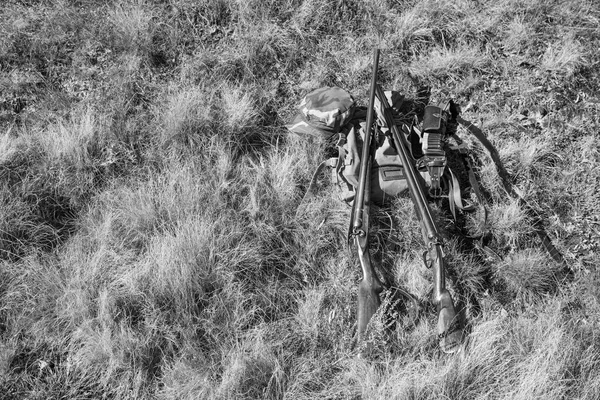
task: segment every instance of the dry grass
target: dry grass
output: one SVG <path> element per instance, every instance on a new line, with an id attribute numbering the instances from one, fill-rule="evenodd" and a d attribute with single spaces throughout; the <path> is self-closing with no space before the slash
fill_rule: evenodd
<path id="1" fill-rule="evenodd" d="M 555 42 L 549 44 L 545 52 L 541 61 L 541 68 L 552 73 L 568 77 L 572 76 L 578 69 L 586 65 L 585 57 L 582 48 L 582 44 L 572 37 L 567 37 Z"/>
<path id="2" fill-rule="evenodd" d="M 412 75 L 420 79 L 424 79 L 428 77 L 443 78 L 445 79 L 456 76 L 460 77 L 474 72 L 479 73 L 484 68 L 489 65 L 488 56 L 475 47 L 466 44 L 455 48 L 450 48 L 443 47 L 433 49 L 425 55 L 417 59 L 409 70 Z"/>
<path id="3" fill-rule="evenodd" d="M 108 21 L 112 26 L 111 30 L 115 35 L 114 39 L 116 46 L 129 53 L 143 53 L 148 51 L 152 40 L 152 21 L 154 17 L 150 4 L 143 0 L 132 0 L 116 4 L 114 8 L 109 12 Z"/>
<path id="4" fill-rule="evenodd" d="M 597 54 L 600 10 L 594 1 L 412 1 L 172 1 L 82 2 L 26 2 L 9 0 L 0 11 L 0 90 L 0 341 L 0 390 L 7 399 L 65 398 L 256 399 L 406 399 L 596 399 L 600 397 L 600 347 L 596 338 L 600 320 L 598 260 L 598 131 Z M 382 278 L 391 285 L 370 327 L 369 356 L 358 358 L 355 340 L 356 284 L 360 274 L 356 257 L 346 248 L 349 210 L 325 175 L 296 213 L 315 167 L 331 153 L 331 142 L 288 135 L 284 127 L 304 93 L 323 85 L 341 85 L 365 104 L 373 45 L 383 48 L 379 83 L 414 98 L 429 84 L 433 99 L 449 95 L 464 107 L 464 118 L 479 126 L 499 155 L 498 159 L 463 127 L 458 132 L 475 152 L 477 173 L 489 204 L 488 235 L 480 240 L 462 234 L 477 231 L 478 215 L 462 215 L 455 223 L 438 204 L 433 207 L 445 240 L 449 286 L 466 319 L 464 351 L 450 357 L 439 352 L 434 333 L 435 313 L 429 303 L 432 273 L 422 262 L 422 239 L 409 198 L 373 210 L 372 254 Z M 502 163 L 510 181 L 535 210 L 574 271 L 570 277 L 540 249 L 529 213 L 506 193 L 496 162 Z M 402 290 L 420 301 L 420 318 L 416 317 Z"/>
<path id="5" fill-rule="evenodd" d="M 165 149 L 172 145 L 184 145 L 194 147 L 202 147 L 202 143 L 210 133 L 215 116 L 215 112 L 212 99 L 215 95 L 204 89 L 199 87 L 189 87 L 168 95 L 164 102 L 164 109 L 162 106 L 157 112 L 163 120 L 163 129 L 159 137 L 159 142 L 162 148 Z"/>

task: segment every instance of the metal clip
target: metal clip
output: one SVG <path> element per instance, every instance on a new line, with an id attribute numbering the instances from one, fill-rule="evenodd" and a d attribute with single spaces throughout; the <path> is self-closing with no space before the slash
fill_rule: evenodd
<path id="1" fill-rule="evenodd" d="M 436 248 L 438 248 L 440 253 L 439 256 L 444 258 L 445 254 L 443 249 L 444 245 L 443 240 L 438 236 L 430 236 L 427 244 L 428 252 L 433 251 L 435 246 L 439 246 Z"/>
<path id="2" fill-rule="evenodd" d="M 429 189 L 429 193 L 433 198 L 437 198 L 441 197 L 441 179 L 447 164 L 447 161 L 445 155 L 439 156 L 425 156 L 423 162 L 423 163 L 427 168 L 431 181 L 431 188 Z"/>
<path id="3" fill-rule="evenodd" d="M 365 235 L 365 231 L 362 229 L 358 229 L 354 228 L 351 235 L 355 237 L 364 237 Z"/>
<path id="4" fill-rule="evenodd" d="M 428 251 L 424 251 L 422 255 L 423 261 L 424 264 L 427 269 L 431 269 L 433 263 L 432 263 L 431 259 L 428 259 L 427 254 L 428 256 Z"/>

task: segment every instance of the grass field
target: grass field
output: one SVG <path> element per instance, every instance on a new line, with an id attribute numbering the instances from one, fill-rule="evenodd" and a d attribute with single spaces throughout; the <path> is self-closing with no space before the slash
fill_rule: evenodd
<path id="1" fill-rule="evenodd" d="M 600 52 L 600 4 L 592 0 L 260 0 L 3 0 L 0 17 L 0 399 L 600 399 Z M 465 316 L 465 345 L 457 355 L 442 354 L 436 342 L 436 314 L 428 300 L 432 273 L 421 262 L 422 238 L 409 198 L 375 210 L 373 246 L 382 255 L 380 272 L 393 287 L 399 287 L 423 301 L 421 318 L 412 319 L 408 305 L 396 303 L 391 289 L 373 322 L 369 356 L 356 357 L 356 294 L 360 273 L 357 257 L 345 246 L 350 210 L 325 181 L 302 213 L 295 214 L 314 170 L 328 155 L 330 143 L 291 135 L 285 128 L 305 93 L 322 86 L 341 86 L 366 105 L 374 46 L 381 48 L 380 83 L 413 99 L 425 92 L 433 99 L 452 98 L 462 107 L 462 117 L 481 130 L 496 152 L 496 158 L 462 125 L 457 132 L 476 156 L 477 172 L 488 204 L 490 236 L 485 247 L 465 236 L 476 229 L 477 217 L 464 215 L 460 230 L 439 207 L 433 206 L 445 236 L 449 286 Z M 505 190 L 496 162 L 500 161 L 509 181 L 534 210 L 568 263 L 568 272 L 541 248 L 530 213 Z"/>

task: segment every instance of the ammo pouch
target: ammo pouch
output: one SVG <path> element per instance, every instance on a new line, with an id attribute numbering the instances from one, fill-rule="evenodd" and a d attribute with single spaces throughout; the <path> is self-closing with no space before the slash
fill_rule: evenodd
<path id="1" fill-rule="evenodd" d="M 436 106 L 429 105 L 425 107 L 422 129 L 422 135 L 421 140 L 423 157 L 419 161 L 419 165 L 427 168 L 431 180 L 430 195 L 438 198 L 441 194 L 441 181 L 447 162 L 445 152 L 443 148 L 446 134 L 446 128 L 449 116 L 447 112 L 441 108 Z"/>

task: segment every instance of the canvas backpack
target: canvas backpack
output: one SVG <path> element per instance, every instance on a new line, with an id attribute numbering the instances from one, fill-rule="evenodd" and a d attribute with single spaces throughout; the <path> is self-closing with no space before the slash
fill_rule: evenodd
<path id="1" fill-rule="evenodd" d="M 300 135 L 306 135 L 320 137 L 327 140 L 337 137 L 335 145 L 338 151 L 338 156 L 328 159 L 321 163 L 313 175 L 307 191 L 308 197 L 312 194 L 318 178 L 325 167 L 332 167 L 332 180 L 340 189 L 340 198 L 348 203 L 352 202 L 357 185 L 361 161 L 361 151 L 365 128 L 366 109 L 358 106 L 350 93 L 338 87 L 324 87 L 311 92 L 303 98 L 298 108 L 298 112 L 293 121 L 286 126 L 290 131 Z M 382 204 L 389 198 L 394 198 L 406 192 L 408 188 L 403 172 L 402 164 L 399 156 L 386 136 L 379 134 L 371 178 L 372 198 L 375 203 Z"/>
<path id="2" fill-rule="evenodd" d="M 365 129 L 366 108 L 359 107 L 348 92 L 338 87 L 324 87 L 309 93 L 301 101 L 298 112 L 292 123 L 286 126 L 290 131 L 300 135 L 318 136 L 328 141 L 337 136 L 336 146 L 339 156 L 323 161 L 314 173 L 302 203 L 313 194 L 318 178 L 326 167 L 331 167 L 332 182 L 340 188 L 340 198 L 346 202 L 351 203 L 357 186 L 362 154 L 362 145 Z M 461 142 L 454 146 L 449 146 L 447 142 L 449 135 L 448 128 L 453 119 L 452 110 L 453 103 L 449 102 L 446 107 L 428 105 L 425 109 L 423 124 L 412 123 L 404 134 L 409 142 L 411 155 L 417 160 L 417 168 L 432 197 L 447 196 L 450 210 L 455 217 L 457 209 L 467 211 L 475 208 L 462 199 L 463 194 L 457 177 L 447 165 L 446 151 L 453 151 L 466 157 L 466 146 Z M 376 147 L 371 176 L 371 198 L 374 203 L 381 205 L 394 198 L 408 194 L 408 187 L 401 159 L 386 133 L 388 128 L 382 118 L 378 118 L 376 136 L 375 134 Z M 396 119 L 402 119 L 400 110 L 405 97 L 394 91 L 385 91 L 386 96 Z M 476 186 L 473 190 L 482 204 L 481 194 L 470 164 L 469 181 L 471 187 Z M 375 106 L 376 112 L 380 106 L 377 100 Z M 377 111 L 378 116 L 383 114 Z"/>

